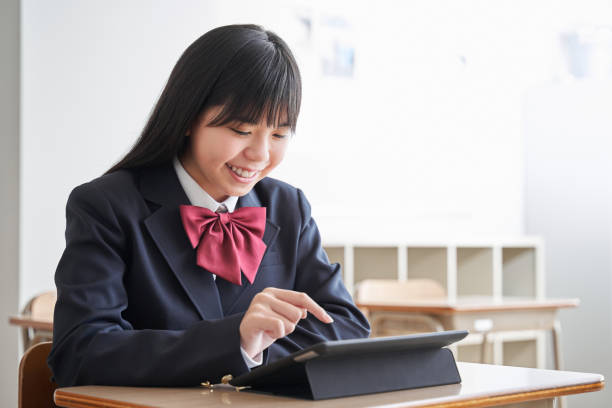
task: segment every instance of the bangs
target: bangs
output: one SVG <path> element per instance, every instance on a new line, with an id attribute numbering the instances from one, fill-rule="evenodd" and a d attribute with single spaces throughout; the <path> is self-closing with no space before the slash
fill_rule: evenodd
<path id="1" fill-rule="evenodd" d="M 284 54 L 281 47 L 276 46 L 275 41 L 260 41 L 256 40 L 250 42 L 241 48 L 230 61 L 217 81 L 205 107 L 219 106 L 223 107 L 209 125 L 214 126 L 221 126 L 234 122 L 258 124 L 265 120 L 268 127 L 278 127 L 287 126 L 295 133 L 301 102 L 301 80 L 297 65 L 291 54 Z"/>

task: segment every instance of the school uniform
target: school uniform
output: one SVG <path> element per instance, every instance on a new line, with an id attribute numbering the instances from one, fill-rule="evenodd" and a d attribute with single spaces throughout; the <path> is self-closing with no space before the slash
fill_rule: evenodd
<path id="1" fill-rule="evenodd" d="M 196 253 L 188 239 L 181 221 L 178 205 L 191 204 L 171 162 L 154 168 L 117 171 L 75 188 L 68 199 L 67 208 L 66 246 L 55 275 L 58 297 L 55 309 L 53 347 L 48 361 L 59 386 L 90 384 L 179 386 L 198 384 L 203 381 L 219 382 L 225 374 L 240 375 L 254 365 L 240 349 L 239 324 L 253 297 L 268 286 L 306 292 L 333 317 L 334 323 L 326 324 L 310 315 L 299 322 L 294 332 L 271 345 L 261 356 L 264 364 L 323 340 L 364 337 L 369 334 L 369 325 L 352 301 L 343 284 L 339 264 L 331 265 L 321 245 L 319 232 L 310 214 L 310 206 L 301 191 L 285 183 L 269 178 L 262 179 L 253 190 L 235 202 L 236 207 L 266 207 L 267 217 L 263 240 L 267 247 L 252 285 L 243 275 L 241 286 L 217 278 L 196 264 Z"/>

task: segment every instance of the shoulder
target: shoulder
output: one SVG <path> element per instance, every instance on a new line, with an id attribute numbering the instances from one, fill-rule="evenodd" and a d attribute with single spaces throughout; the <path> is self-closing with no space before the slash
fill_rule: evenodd
<path id="1" fill-rule="evenodd" d="M 291 204 L 304 204 L 309 205 L 301 189 L 295 187 L 288 183 L 270 177 L 266 177 L 259 182 L 255 187 L 256 194 L 262 202 L 266 204 L 272 204 L 276 201 L 282 201 L 284 205 Z"/>
<path id="2" fill-rule="evenodd" d="M 278 198 L 295 199 L 298 189 L 288 183 L 269 177 L 265 177 L 257 183 L 254 188 L 259 198 L 263 200 L 274 198 Z"/>
<path id="3" fill-rule="evenodd" d="M 138 171 L 122 169 L 99 177 L 78 186 L 73 189 L 68 199 L 68 207 L 75 206 L 93 209 L 98 208 L 98 209 L 110 207 L 117 208 L 124 206 L 128 206 L 139 196 L 138 185 Z"/>
<path id="4" fill-rule="evenodd" d="M 271 213 L 277 213 L 299 215 L 303 222 L 307 221 L 310 217 L 311 212 L 310 205 L 302 190 L 287 183 L 274 178 L 266 177 L 259 182 L 254 188 L 257 195 L 263 206 L 267 207 Z"/>
<path id="5" fill-rule="evenodd" d="M 75 195 L 78 196 L 92 194 L 96 195 L 101 194 L 111 197 L 120 196 L 131 190 L 137 190 L 137 170 L 123 169 L 112 173 L 106 174 L 78 186 L 73 189 L 71 196 Z"/>

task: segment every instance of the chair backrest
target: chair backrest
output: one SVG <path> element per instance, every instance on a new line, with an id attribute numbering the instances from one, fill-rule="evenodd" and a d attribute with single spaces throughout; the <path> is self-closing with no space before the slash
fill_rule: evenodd
<path id="1" fill-rule="evenodd" d="M 400 302 L 403 300 L 428 299 L 442 299 L 446 297 L 445 289 L 435 280 L 427 279 L 409 279 L 405 281 L 401 281 L 385 279 L 368 279 L 360 282 L 356 285 L 355 298 L 355 303 L 362 304 L 385 302 Z"/>
<path id="2" fill-rule="evenodd" d="M 43 342 L 30 347 L 24 354 L 21 360 L 19 368 L 19 385 L 18 404 L 19 408 L 55 407 L 53 400 L 53 394 L 57 386 L 51 379 L 52 375 L 51 371 L 47 364 L 47 358 L 50 353 L 52 342 Z"/>
<path id="3" fill-rule="evenodd" d="M 404 281 L 377 279 L 370 279 L 359 282 L 356 286 L 354 300 L 360 306 L 370 321 L 372 337 L 397 335 L 421 332 L 442 331 L 443 327 L 439 321 L 427 315 L 421 314 L 406 314 L 399 312 L 378 312 L 370 315 L 366 305 L 372 305 L 390 303 L 400 303 L 407 301 L 432 300 L 446 300 L 446 290 L 436 281 L 429 279 L 411 279 Z"/>
<path id="4" fill-rule="evenodd" d="M 52 321 L 55 304 L 57 299 L 57 295 L 56 291 L 48 291 L 50 292 L 45 292 L 36 296 L 30 301 L 29 306 L 29 313 L 32 318 L 43 320 L 47 320 Z"/>
<path id="5" fill-rule="evenodd" d="M 40 294 L 32 298 L 26 305 L 22 311 L 22 315 L 31 317 L 36 320 L 51 322 L 53 322 L 53 316 L 55 304 L 57 299 L 57 295 L 56 291 L 49 291 Z M 22 333 L 23 349 L 26 350 L 33 345 L 40 342 L 52 340 L 52 332 L 25 326 L 22 329 Z"/>

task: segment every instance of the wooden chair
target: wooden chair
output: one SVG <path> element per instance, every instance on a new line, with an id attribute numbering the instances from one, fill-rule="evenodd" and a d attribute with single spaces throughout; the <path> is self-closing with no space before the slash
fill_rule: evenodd
<path id="1" fill-rule="evenodd" d="M 403 281 L 380 279 L 370 279 L 359 282 L 356 286 L 355 302 L 360 305 L 395 302 L 400 303 L 407 300 L 421 300 L 446 299 L 446 293 L 444 289 L 438 282 L 428 279 L 415 279 Z M 386 336 L 424 332 L 440 331 L 444 330 L 440 322 L 432 317 L 425 314 L 414 315 L 416 314 L 407 315 L 400 312 L 396 313 L 388 312 L 379 312 L 369 317 L 372 331 L 372 337 Z M 367 308 L 361 308 L 368 315 Z"/>
<path id="2" fill-rule="evenodd" d="M 57 299 L 57 295 L 56 291 L 48 291 L 34 297 L 27 303 L 22 312 L 22 315 L 29 316 L 33 319 L 52 322 L 55 304 Z M 52 341 L 52 332 L 45 330 L 37 329 L 30 327 L 23 327 L 22 331 L 23 349 L 25 351 L 30 347 L 38 343 L 48 341 Z"/>
<path id="3" fill-rule="evenodd" d="M 28 349 L 24 354 L 21 360 L 19 368 L 19 379 L 18 408 L 25 408 L 56 407 L 53 401 L 53 394 L 57 386 L 51 379 L 52 375 L 51 371 L 47 364 L 47 358 L 50 352 L 52 344 L 51 342 L 41 342 Z"/>

